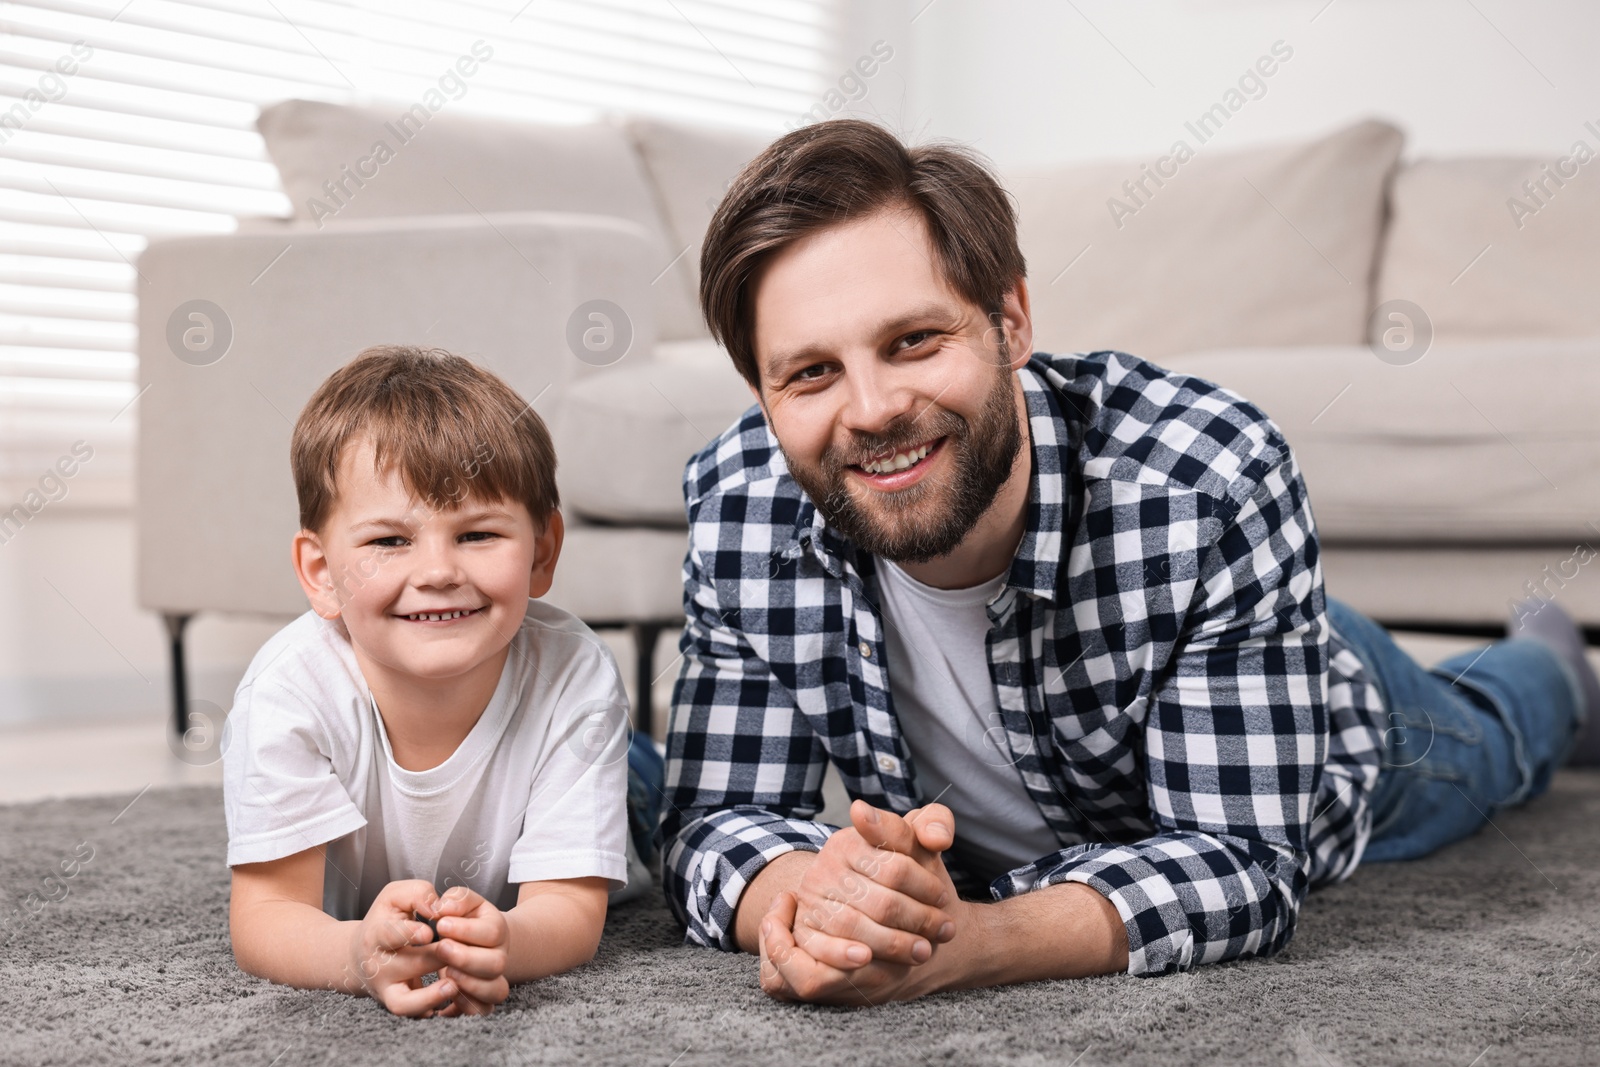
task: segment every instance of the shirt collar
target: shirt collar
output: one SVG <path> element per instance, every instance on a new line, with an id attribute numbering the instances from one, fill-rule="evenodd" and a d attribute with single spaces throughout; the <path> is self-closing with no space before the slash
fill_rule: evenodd
<path id="1" fill-rule="evenodd" d="M 1025 509 L 1024 531 L 1005 584 L 1051 602 L 1056 600 L 1065 544 L 1069 544 L 1081 512 L 1081 493 L 1077 488 L 1079 473 L 1070 461 L 1083 436 L 1083 423 L 1074 406 L 1071 420 L 1048 375 L 1059 380 L 1039 353 L 1017 371 L 1023 385 L 1032 458 L 1028 499 Z M 831 528 L 808 495 L 801 491 L 801 504 L 796 513 L 795 534 L 801 545 L 807 544 L 829 572 L 842 579 L 846 560 L 860 572 L 855 546 Z M 780 454 L 773 440 L 774 454 Z"/>

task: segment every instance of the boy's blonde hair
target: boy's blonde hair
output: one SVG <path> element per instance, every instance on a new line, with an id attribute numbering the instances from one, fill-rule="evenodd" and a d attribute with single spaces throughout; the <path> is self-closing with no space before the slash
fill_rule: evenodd
<path id="1" fill-rule="evenodd" d="M 322 383 L 298 417 L 291 440 L 291 462 L 303 529 L 320 532 L 338 500 L 337 473 L 345 446 L 364 436 L 373 442 L 377 472 L 396 467 L 405 487 L 437 511 L 459 506 L 464 502 L 519 501 L 540 528 L 559 505 L 554 446 L 541 418 L 504 380 L 464 358 L 442 350 L 387 344 L 366 349 Z"/>

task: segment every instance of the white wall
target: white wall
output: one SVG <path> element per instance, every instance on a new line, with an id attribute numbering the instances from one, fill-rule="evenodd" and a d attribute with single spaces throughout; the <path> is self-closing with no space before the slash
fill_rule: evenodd
<path id="1" fill-rule="evenodd" d="M 850 4 L 848 38 L 886 37 L 907 54 L 869 93 L 859 109 L 912 136 L 951 137 L 971 143 L 1007 171 L 1072 160 L 1149 156 L 1183 135 L 1183 123 L 1217 101 L 1255 60 L 1281 39 L 1294 53 L 1267 82 L 1265 94 L 1244 104 L 1213 143 L 1218 148 L 1310 136 L 1367 115 L 1383 117 L 1407 130 L 1409 155 L 1518 154 L 1549 158 L 1565 152 L 1592 119 L 1600 126 L 1600 5 L 1586 0 L 1327 0 L 1209 2 L 1084 0 L 896 0 Z"/>
<path id="2" fill-rule="evenodd" d="M 134 523 L 128 510 L 75 506 L 70 499 L 46 508 L 0 547 L 0 602 L 9 608 L 0 614 L 0 724 L 162 713 L 170 706 L 165 630 L 158 616 L 136 607 L 134 584 Z M 231 706 L 232 691 L 254 651 L 282 622 L 204 615 L 191 624 L 187 641 L 192 698 L 208 700 L 223 708 Z M 195 537 L 206 536 L 203 527 L 196 525 Z"/>

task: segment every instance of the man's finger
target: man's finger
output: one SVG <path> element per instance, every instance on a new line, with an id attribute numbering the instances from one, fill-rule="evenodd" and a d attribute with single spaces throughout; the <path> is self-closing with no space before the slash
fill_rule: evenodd
<path id="1" fill-rule="evenodd" d="M 868 850 L 847 853 L 845 860 L 850 868 L 881 886 L 934 907 L 943 907 L 953 901 L 952 887 L 947 885 L 947 879 L 912 857 L 886 849 L 873 848 Z"/>
<path id="2" fill-rule="evenodd" d="M 788 999 L 833 1003 L 871 1003 L 871 999 L 852 981 L 850 973 L 830 966 L 817 960 L 795 944 L 791 938 L 788 943 L 791 947 L 776 965 L 781 976 L 784 993 Z"/>
<path id="3" fill-rule="evenodd" d="M 777 999 L 790 999 L 790 994 L 776 961 L 787 956 L 795 947 L 792 932 L 797 906 L 796 897 L 790 892 L 784 891 L 775 896 L 769 906 L 769 910 L 758 929 L 759 979 L 762 990 Z"/>
<path id="4" fill-rule="evenodd" d="M 833 908 L 801 908 L 795 929 L 796 941 L 803 945 L 808 953 L 840 969 L 851 969 L 836 962 L 846 957 L 849 945 L 859 943 L 867 948 L 872 960 L 909 965 L 925 962 L 931 957 L 934 941 L 918 932 L 879 922 L 853 907 L 842 906 Z M 835 953 L 825 955 L 814 951 L 809 937 L 804 936 L 810 931 L 844 942 Z"/>
<path id="5" fill-rule="evenodd" d="M 933 803 L 907 814 L 906 821 L 912 827 L 919 844 L 924 848 L 935 853 L 942 853 L 953 845 L 955 823 L 953 813 L 946 805 Z"/>
<path id="6" fill-rule="evenodd" d="M 919 845 L 914 831 L 901 816 L 889 810 L 877 808 L 860 799 L 851 803 L 850 812 L 853 826 L 868 845 L 908 855 Z"/>
<path id="7" fill-rule="evenodd" d="M 761 924 L 762 988 L 771 995 L 783 999 L 843 1001 L 858 1000 L 871 1003 L 865 994 L 855 990 L 847 973 L 818 961 L 796 943 L 792 929 L 797 903 L 791 893 L 785 891 L 777 896 Z"/>
<path id="8" fill-rule="evenodd" d="M 861 942 L 825 933 L 805 924 L 803 920 L 798 922 L 793 932 L 795 943 L 816 960 L 843 971 L 854 971 L 873 962 L 873 953 L 870 947 Z"/>

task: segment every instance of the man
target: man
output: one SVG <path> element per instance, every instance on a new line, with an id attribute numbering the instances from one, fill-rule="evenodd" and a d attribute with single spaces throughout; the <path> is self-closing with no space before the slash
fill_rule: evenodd
<path id="1" fill-rule="evenodd" d="M 908 149 L 874 124 L 838 119 L 786 134 L 741 172 L 715 215 L 702 252 L 701 306 L 759 404 L 688 463 L 684 662 L 674 689 L 662 841 L 667 898 L 692 943 L 760 954 L 761 987 L 776 997 L 848 1003 L 910 998 L 936 990 L 1116 972 L 1150 976 L 1283 949 L 1308 889 L 1347 877 L 1361 859 L 1418 856 L 1477 828 L 1487 813 L 1543 792 L 1600 695 L 1575 628 L 1553 605 L 1527 617 L 1534 635 L 1425 672 L 1370 621 L 1324 595 L 1314 521 L 1292 450 L 1267 416 L 1228 390 L 1111 351 L 1061 357 L 1033 352 L 1025 267 L 1007 194 L 970 154 L 947 145 Z M 829 761 L 853 798 L 850 828 L 815 822 Z M 1439 768 L 1458 767 L 1468 784 L 1460 789 Z"/>

